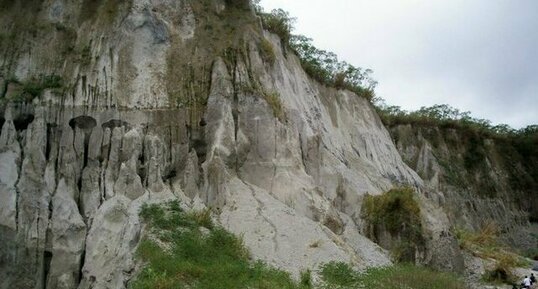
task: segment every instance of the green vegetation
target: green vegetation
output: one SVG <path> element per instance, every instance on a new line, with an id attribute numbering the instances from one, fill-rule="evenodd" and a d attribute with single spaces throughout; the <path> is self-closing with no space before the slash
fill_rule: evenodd
<path id="1" fill-rule="evenodd" d="M 116 20 L 118 15 L 120 11 L 128 11 L 132 5 L 132 1 L 106 0 L 84 0 L 80 13 L 80 24 L 88 20 L 93 21 L 97 21 L 103 25 L 110 25 Z"/>
<path id="2" fill-rule="evenodd" d="M 214 1 L 206 0 L 189 0 L 188 3 L 192 8 L 196 21 L 196 37 L 185 41 L 175 34 L 170 35 L 170 42 L 172 46 L 166 57 L 167 72 L 165 78 L 167 92 L 170 99 L 170 103 L 178 107 L 188 107 L 191 112 L 192 125 L 196 126 L 205 110 L 205 106 L 210 93 L 211 77 L 214 61 L 218 56 L 222 57 L 228 66 L 229 72 L 233 73 L 236 65 L 236 61 L 229 61 L 232 56 L 242 59 L 247 56 L 247 45 L 256 31 L 259 22 L 254 15 L 245 9 L 246 1 L 229 0 L 224 11 L 217 11 Z M 177 17 L 186 17 L 185 12 L 179 12 Z"/>
<path id="3" fill-rule="evenodd" d="M 387 268 L 370 269 L 363 273 L 358 273 L 345 263 L 339 262 L 330 262 L 322 265 L 318 272 L 321 279 L 319 286 L 314 286 L 310 270 L 305 271 L 300 274 L 299 282 L 294 281 L 288 273 L 273 268 L 260 261 L 253 262 L 240 239 L 212 223 L 209 211 L 195 212 L 185 212 L 180 207 L 179 202 L 170 202 L 165 205 L 143 205 L 140 215 L 148 226 L 149 234 L 142 240 L 137 252 L 137 257 L 144 261 L 145 265 L 142 271 L 128 287 L 134 289 L 151 289 L 155 288 L 168 289 L 190 288 L 194 289 L 257 288 L 263 289 L 282 288 L 297 289 L 372 288 L 404 288 L 417 289 L 430 288 L 456 289 L 465 288 L 456 277 L 409 265 L 399 265 Z"/>
<path id="4" fill-rule="evenodd" d="M 197 212 L 185 212 L 181 210 L 178 202 L 172 202 L 163 207 L 156 205 L 147 205 L 142 208 L 141 216 L 149 226 L 150 235 L 142 241 L 136 255 L 145 262 L 145 266 L 139 276 L 131 285 L 131 289 L 176 288 L 209 289 L 246 288 L 278 288 L 301 289 L 311 288 L 310 273 L 303 273 L 300 285 L 293 281 L 288 273 L 272 268 L 260 261 L 251 263 L 249 254 L 241 240 L 222 228 L 214 225 L 211 220 L 209 211 Z"/>
<path id="5" fill-rule="evenodd" d="M 298 56 L 305 71 L 314 79 L 323 84 L 340 89 L 346 89 L 355 92 L 356 94 L 369 100 L 374 98 L 374 90 L 377 84 L 371 77 L 372 70 L 356 67 L 344 61 L 339 61 L 336 54 L 316 48 L 312 43 L 312 39 L 302 35 L 292 35 L 295 18 L 290 17 L 289 13 L 281 9 L 275 9 L 268 13 L 264 12 L 261 6 L 256 2 L 256 11 L 261 18 L 264 29 L 276 34 L 280 37 L 284 51 L 289 48 Z"/>
<path id="6" fill-rule="evenodd" d="M 282 9 L 275 9 L 268 13 L 263 12 L 262 6 L 258 6 L 257 10 L 259 15 L 261 16 L 263 27 L 267 30 L 279 36 L 281 40 L 283 45 L 288 45 L 291 43 L 293 26 L 296 19 L 291 17 L 289 13 Z"/>
<path id="7" fill-rule="evenodd" d="M 5 84 L 6 85 L 5 89 L 7 89 L 7 84 L 12 83 L 20 85 L 20 89 L 14 94 L 9 96 L 9 99 L 4 99 L 4 101 L 23 102 L 29 102 L 38 97 L 42 94 L 45 89 L 59 89 L 63 87 L 63 82 L 61 77 L 57 75 L 41 75 L 41 76 L 30 79 L 26 81 L 20 81 L 15 77 L 12 76 L 8 78 Z"/>
<path id="8" fill-rule="evenodd" d="M 495 197 L 500 188 L 492 178 L 491 165 L 501 165 L 508 174 L 508 179 L 511 187 L 521 200 L 528 199 L 535 200 L 529 195 L 538 190 L 538 125 L 530 125 L 524 128 L 517 130 L 503 124 L 494 126 L 488 120 L 473 118 L 470 112 L 463 112 L 446 104 L 423 107 L 415 111 L 406 111 L 397 106 L 388 106 L 382 98 L 375 98 L 374 104 L 383 122 L 387 127 L 392 128 L 401 125 L 411 125 L 432 144 L 438 153 L 437 158 L 446 171 L 444 176 L 447 182 L 459 188 L 467 189 L 471 187 L 483 197 Z M 436 144 L 445 142 L 459 156 L 455 158 L 444 154 L 442 148 Z M 538 207 L 535 202 L 530 208 L 529 221 L 538 220 Z"/>
<path id="9" fill-rule="evenodd" d="M 538 261 L 538 248 L 532 248 L 534 249 L 529 249 L 525 251 L 524 255 L 527 257 L 536 261 Z"/>
<path id="10" fill-rule="evenodd" d="M 415 252 L 421 249 L 424 243 L 422 235 L 422 228 L 420 212 L 420 207 L 414 196 L 414 190 L 411 188 L 404 187 L 402 188 L 396 188 L 377 196 L 367 195 L 364 200 L 362 210 L 362 216 L 366 222 L 368 229 L 367 234 L 375 241 L 379 241 L 379 233 L 386 230 L 396 242 L 392 244 L 390 249 L 395 260 L 402 262 L 412 262 L 415 258 Z"/>
<path id="11" fill-rule="evenodd" d="M 463 289 L 467 288 L 463 282 L 455 276 L 451 274 L 438 272 L 425 268 L 402 264 L 393 267 L 381 268 L 375 268 L 367 270 L 364 274 L 359 275 L 360 282 L 363 286 L 363 288 L 372 288 L 395 289 L 405 288 L 414 289 Z"/>
<path id="12" fill-rule="evenodd" d="M 226 5 L 229 6 L 241 9 L 249 9 L 250 7 L 250 0 L 225 0 Z"/>
<path id="13" fill-rule="evenodd" d="M 274 91 L 272 92 L 264 92 L 263 94 L 265 99 L 271 108 L 272 108 L 274 116 L 280 120 L 283 121 L 285 117 L 285 115 L 282 106 L 282 104 L 279 93 Z"/>
<path id="14" fill-rule="evenodd" d="M 261 39 L 260 46 L 259 45 L 261 55 L 264 61 L 270 64 L 274 64 L 276 57 L 274 49 L 271 43 L 271 42 L 264 38 Z"/>
<path id="15" fill-rule="evenodd" d="M 517 136 L 530 135 L 538 133 L 538 125 L 531 125 L 520 130 L 516 130 L 505 124 L 496 125 L 492 125 L 489 120 L 475 118 L 471 116 L 471 112 L 467 111 L 462 111 L 446 104 L 434 105 L 430 107 L 422 107 L 418 110 L 414 111 L 407 111 L 398 106 L 393 106 L 387 105 L 384 99 L 376 97 L 373 101 L 376 108 L 381 118 L 386 125 L 390 127 L 395 125 L 404 124 L 414 124 L 424 126 L 447 128 L 453 128 L 473 132 L 477 132 L 490 137 L 512 137 Z"/>
<path id="16" fill-rule="evenodd" d="M 362 273 L 355 272 L 348 264 L 338 262 L 331 262 L 322 266 L 320 273 L 323 283 L 322 288 L 332 289 L 371 288 L 396 289 L 406 288 L 409 289 L 463 289 L 467 288 L 461 280 L 454 275 L 446 273 L 442 273 L 425 268 L 407 264 L 400 264 L 395 266 L 382 268 L 371 268 Z"/>
<path id="17" fill-rule="evenodd" d="M 513 275 L 512 270 L 515 268 L 527 265 L 525 260 L 500 243 L 498 239 L 499 230 L 497 225 L 493 223 L 488 223 L 483 226 L 481 230 L 477 232 L 472 232 L 461 229 L 455 229 L 455 234 L 461 248 L 470 252 L 474 255 L 486 259 L 491 259 L 495 260 L 495 266 L 486 272 L 484 279 L 489 282 L 501 282 L 512 283 L 518 278 Z"/>
<path id="18" fill-rule="evenodd" d="M 334 261 L 322 265 L 319 273 L 325 285 L 331 285 L 331 288 L 335 288 L 332 286 L 336 286 L 338 288 L 346 288 L 356 286 L 359 280 L 358 273 L 354 271 L 349 264 L 341 262 L 334 262 Z"/>

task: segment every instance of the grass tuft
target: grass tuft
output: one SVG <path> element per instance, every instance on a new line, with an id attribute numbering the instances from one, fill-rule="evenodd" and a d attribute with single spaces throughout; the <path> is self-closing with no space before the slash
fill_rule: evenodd
<path id="1" fill-rule="evenodd" d="M 276 60 L 276 57 L 275 52 L 273 46 L 270 41 L 264 38 L 262 38 L 259 47 L 262 58 L 264 61 L 270 64 L 274 64 Z"/>
<path id="2" fill-rule="evenodd" d="M 498 241 L 499 230 L 497 224 L 490 222 L 484 225 L 480 231 L 476 232 L 472 232 L 461 229 L 456 229 L 455 234 L 461 248 L 470 252 L 474 255 L 484 259 L 491 259 L 495 261 L 494 267 L 489 269 L 483 277 L 485 281 L 492 282 L 496 282 L 513 283 L 518 278 L 513 275 L 513 268 L 527 265 L 524 259 L 523 259 Z"/>
<path id="3" fill-rule="evenodd" d="M 320 275 L 323 281 L 327 284 L 343 287 L 355 285 L 358 281 L 358 275 L 351 267 L 351 266 L 343 262 L 330 262 L 321 266 Z"/>
<path id="4" fill-rule="evenodd" d="M 285 115 L 282 103 L 280 98 L 280 94 L 275 91 L 271 91 L 273 92 L 264 92 L 264 97 L 267 102 L 273 111 L 274 116 L 280 120 L 281 121 L 285 120 Z"/>

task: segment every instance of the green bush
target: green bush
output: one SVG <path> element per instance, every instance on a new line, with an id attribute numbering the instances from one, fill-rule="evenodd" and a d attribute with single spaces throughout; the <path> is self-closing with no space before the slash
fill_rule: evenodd
<path id="1" fill-rule="evenodd" d="M 334 261 L 322 265 L 319 273 L 322 279 L 325 283 L 333 286 L 346 287 L 354 285 L 358 282 L 358 274 L 352 269 L 350 265 L 343 262 L 334 262 Z"/>
<path id="2" fill-rule="evenodd" d="M 249 9 L 250 7 L 250 0 L 225 0 L 226 5 L 231 7 L 243 9 Z"/>
<path id="3" fill-rule="evenodd" d="M 300 284 L 301 288 L 312 288 L 313 284 L 312 285 L 312 280 L 311 271 L 309 270 L 307 270 L 300 273 Z"/>
<path id="4" fill-rule="evenodd" d="M 377 234 L 379 230 L 385 230 L 389 232 L 394 239 L 400 240 L 390 248 L 396 260 L 401 261 L 414 261 L 415 251 L 423 245 L 424 241 L 422 234 L 421 215 L 420 207 L 414 196 L 414 191 L 412 188 L 404 187 L 402 188 L 396 188 L 377 196 L 367 195 L 364 200 L 362 210 L 362 215 L 368 227 L 368 235 L 377 242 L 378 238 Z"/>
<path id="5" fill-rule="evenodd" d="M 292 35 L 293 25 L 296 19 L 291 17 L 290 14 L 282 9 L 274 9 L 269 13 L 265 13 L 260 10 L 259 15 L 261 16 L 263 27 L 267 30 L 279 36 L 284 46 L 289 45 Z"/>
<path id="6" fill-rule="evenodd" d="M 270 41 L 266 40 L 268 39 L 263 38 L 260 43 L 260 47 L 259 45 L 261 55 L 264 61 L 268 62 L 266 63 L 274 64 L 276 57 L 275 52 L 273 46 Z"/>

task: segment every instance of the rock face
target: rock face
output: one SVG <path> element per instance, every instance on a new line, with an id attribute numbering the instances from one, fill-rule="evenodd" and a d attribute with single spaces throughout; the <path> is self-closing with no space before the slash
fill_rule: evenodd
<path id="1" fill-rule="evenodd" d="M 0 43 L 1 120 L 0 161 L 0 288 L 125 288 L 136 271 L 133 255 L 142 234 L 138 211 L 143 203 L 178 198 L 193 208 L 212 207 L 220 224 L 235 233 L 241 234 L 254 256 L 293 273 L 333 260 L 350 262 L 358 267 L 387 265 L 391 263 L 389 253 L 362 235 L 361 204 L 365 194 L 379 194 L 397 185 L 408 185 L 417 189 L 427 241 L 425 250 L 416 254 L 420 262 L 457 271 L 463 268 L 458 246 L 450 233 L 451 219 L 445 214 L 439 201 L 442 195 L 426 186 L 423 181 L 402 159 L 388 132 L 369 103 L 350 92 L 325 87 L 308 78 L 295 55 L 282 49 L 279 38 L 262 30 L 253 12 L 245 5 L 227 7 L 221 0 L 43 1 L 19 1 L 1 1 L 0 28 L 9 41 Z M 263 38 L 273 46 L 275 61 L 268 64 L 258 48 Z"/>
<path id="2" fill-rule="evenodd" d="M 444 128 L 404 124 L 393 126 L 389 129 L 405 162 L 421 176 L 430 191 L 436 192 L 437 203 L 447 212 L 451 223 L 462 228 L 477 230 L 491 222 L 497 225 L 504 241 L 516 248 L 536 248 L 537 242 L 530 232 L 529 222 L 536 222 L 538 204 L 535 195 L 538 188 L 538 181 L 533 173 L 537 171 L 536 154 L 524 155 L 525 151 L 514 141 L 501 138 L 494 138 L 472 131 L 462 129 Z"/>

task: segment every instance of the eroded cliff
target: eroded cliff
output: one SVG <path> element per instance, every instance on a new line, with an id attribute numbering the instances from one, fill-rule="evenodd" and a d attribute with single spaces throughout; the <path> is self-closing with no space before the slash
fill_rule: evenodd
<path id="1" fill-rule="evenodd" d="M 347 261 L 359 267 L 391 264 L 389 253 L 364 236 L 361 206 L 365 194 L 379 194 L 399 184 L 414 187 L 420 202 L 426 247 L 416 253 L 416 261 L 456 271 L 462 270 L 463 262 L 456 242 L 451 233 L 451 218 L 443 210 L 442 195 L 434 188 L 425 186 L 421 178 L 405 164 L 387 131 L 370 103 L 350 92 L 326 87 L 308 77 L 296 56 L 285 48 L 276 36 L 264 31 L 248 3 L 231 5 L 229 1 L 132 0 L 29 1 L 1 0 L 0 89 L 2 110 L 0 144 L 0 288 L 125 288 L 138 269 L 133 255 L 143 232 L 138 213 L 142 203 L 176 199 L 193 208 L 211 208 L 220 224 L 242 237 L 254 256 L 293 273 L 333 260 Z M 271 45 L 269 50 L 259 48 L 263 40 Z"/>
<path id="2" fill-rule="evenodd" d="M 478 230 L 489 223 L 497 226 L 505 242 L 518 250 L 537 248 L 538 241 L 530 232 L 530 225 L 536 223 L 538 205 L 536 195 L 537 187 L 537 151 L 538 145 L 535 133 L 526 135 L 513 136 L 491 135 L 472 128 L 461 127 L 403 123 L 390 125 L 389 130 L 404 161 L 420 175 L 429 189 L 440 192 L 439 204 L 444 207 L 453 225 L 473 230 Z"/>

